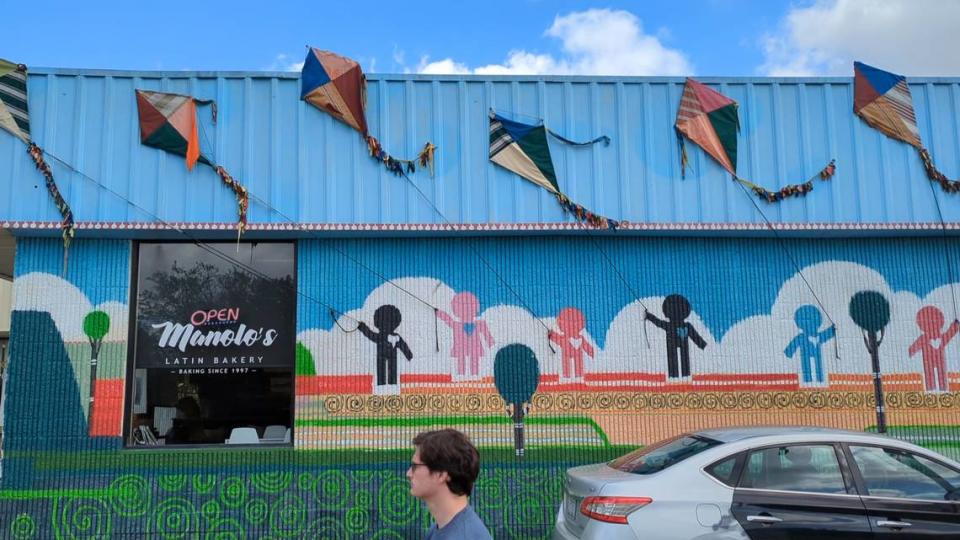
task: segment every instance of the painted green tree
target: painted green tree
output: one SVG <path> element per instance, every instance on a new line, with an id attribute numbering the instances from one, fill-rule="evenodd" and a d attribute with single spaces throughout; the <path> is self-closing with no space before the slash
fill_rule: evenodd
<path id="1" fill-rule="evenodd" d="M 524 437 L 524 419 L 530 410 L 530 402 L 539 384 L 540 374 L 539 364 L 535 354 L 529 347 L 521 344 L 510 344 L 496 353 L 494 364 L 494 378 L 495 386 L 507 405 L 506 410 L 514 423 L 515 447 L 517 457 L 523 457 L 525 448 Z"/>
<path id="2" fill-rule="evenodd" d="M 109 330 L 110 324 L 110 319 L 107 313 L 98 309 L 87 314 L 83 321 L 83 330 L 90 343 L 91 349 L 89 402 L 88 415 L 92 418 L 95 394 L 95 387 L 97 372 L 98 359 L 103 340 Z"/>
<path id="3" fill-rule="evenodd" d="M 301 376 L 311 376 L 316 375 L 314 360 L 311 352 L 301 341 L 296 343 L 295 357 L 296 375 Z"/>
<path id="4" fill-rule="evenodd" d="M 879 348 L 883 341 L 885 328 L 890 320 L 890 304 L 881 293 L 874 291 L 860 291 L 853 295 L 849 308 L 850 315 L 854 322 L 861 328 L 865 345 L 871 357 L 876 404 L 877 424 L 877 431 L 885 434 L 886 428 L 884 402 L 879 355 Z"/>

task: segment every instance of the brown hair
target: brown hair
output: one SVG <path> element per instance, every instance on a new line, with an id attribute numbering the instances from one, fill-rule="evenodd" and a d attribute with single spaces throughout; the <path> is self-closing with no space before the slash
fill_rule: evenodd
<path id="1" fill-rule="evenodd" d="M 479 452 L 466 435 L 454 429 L 448 428 L 440 430 L 423 432 L 417 435 L 412 441 L 419 451 L 419 457 L 429 470 L 435 472 L 447 472 L 449 476 L 448 486 L 451 492 L 457 495 L 470 495 L 474 484 L 479 474 L 480 464 Z"/>

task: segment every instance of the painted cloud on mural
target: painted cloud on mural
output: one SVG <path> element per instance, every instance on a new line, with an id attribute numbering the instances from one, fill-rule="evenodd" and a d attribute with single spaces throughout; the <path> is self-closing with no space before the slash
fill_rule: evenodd
<path id="1" fill-rule="evenodd" d="M 13 290 L 13 310 L 48 312 L 54 321 L 65 343 L 78 342 L 86 342 L 88 338 L 83 330 L 83 319 L 91 311 L 98 310 L 106 312 L 113 322 L 104 338 L 104 342 L 121 342 L 127 340 L 129 311 L 127 305 L 114 301 L 110 301 L 94 306 L 83 292 L 73 284 L 57 276 L 47 273 L 33 272 L 15 278 Z"/>

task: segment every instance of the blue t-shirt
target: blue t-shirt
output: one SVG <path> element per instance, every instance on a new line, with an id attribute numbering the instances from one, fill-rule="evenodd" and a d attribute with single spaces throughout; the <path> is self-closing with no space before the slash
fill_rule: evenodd
<path id="1" fill-rule="evenodd" d="M 474 511 L 471 506 L 468 505 L 454 516 L 452 520 L 443 527 L 439 529 L 435 523 L 428 532 L 425 540 L 492 540 L 492 537 L 483 523 Z"/>

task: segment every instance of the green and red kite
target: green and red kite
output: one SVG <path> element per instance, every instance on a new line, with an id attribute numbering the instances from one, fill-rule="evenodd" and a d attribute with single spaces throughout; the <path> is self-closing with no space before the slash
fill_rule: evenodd
<path id="1" fill-rule="evenodd" d="M 805 195 L 813 189 L 812 178 L 801 184 L 788 185 L 775 192 L 770 191 L 742 178 L 737 175 L 737 152 L 739 127 L 738 106 L 737 102 L 693 79 L 687 78 L 675 124 L 681 155 L 681 175 L 685 178 L 685 169 L 689 165 L 684 140 L 684 136 L 698 145 L 732 175 L 733 179 L 748 187 L 759 197 L 769 202 L 778 202 L 787 197 Z M 823 180 L 829 179 L 835 173 L 835 165 L 833 160 L 815 176 Z"/>

